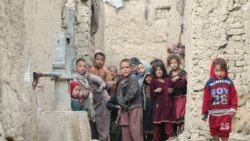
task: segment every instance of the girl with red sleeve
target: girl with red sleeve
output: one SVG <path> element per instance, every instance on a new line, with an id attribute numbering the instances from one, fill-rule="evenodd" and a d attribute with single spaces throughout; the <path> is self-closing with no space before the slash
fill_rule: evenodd
<path id="1" fill-rule="evenodd" d="M 168 140 L 172 140 L 176 137 L 174 137 L 173 127 L 172 123 L 174 123 L 174 117 L 172 113 L 172 103 L 170 94 L 168 92 L 170 91 L 171 87 L 172 84 L 170 79 L 168 78 L 167 77 L 167 72 L 164 64 L 159 62 L 152 64 L 152 73 L 153 79 L 150 84 L 150 92 L 152 95 L 154 99 L 153 114 L 153 122 L 154 126 L 153 135 L 153 140 L 156 141 L 160 141 L 160 134 L 163 130 L 164 131 L 168 137 Z"/>
<path id="2" fill-rule="evenodd" d="M 182 133 L 184 126 L 184 121 L 186 105 L 187 84 L 187 75 L 186 71 L 180 68 L 181 63 L 181 59 L 178 55 L 172 54 L 168 57 L 168 58 L 167 62 L 171 69 L 169 73 L 170 78 L 171 76 L 171 82 L 172 80 L 174 90 L 172 94 L 171 94 L 173 102 L 173 110 L 175 117 L 176 123 L 174 127 L 176 133 L 178 136 L 181 132 Z"/>
<path id="3" fill-rule="evenodd" d="M 217 58 L 215 59 L 214 59 L 211 65 L 210 72 L 210 78 L 207 82 L 204 89 L 204 94 L 203 98 L 202 111 L 203 116 L 202 120 L 206 121 L 208 117 L 208 113 L 209 115 L 209 122 L 210 132 L 213 137 L 214 141 L 219 141 L 221 137 L 221 141 L 228 141 L 228 138 L 231 131 L 232 117 L 235 116 L 236 111 L 237 107 L 237 92 L 235 87 L 232 81 L 228 76 L 227 64 L 225 60 L 221 58 Z"/>

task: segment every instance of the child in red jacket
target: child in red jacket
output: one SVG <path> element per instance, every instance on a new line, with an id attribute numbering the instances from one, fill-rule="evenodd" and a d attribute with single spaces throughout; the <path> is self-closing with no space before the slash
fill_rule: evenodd
<path id="1" fill-rule="evenodd" d="M 235 87 L 232 81 L 228 76 L 227 64 L 225 60 L 221 58 L 217 58 L 213 60 L 210 70 L 210 78 L 207 82 L 204 89 L 204 94 L 203 98 L 202 111 L 203 116 L 202 120 L 206 121 L 209 113 L 209 122 L 210 132 L 213 137 L 214 141 L 219 141 L 221 137 L 221 141 L 228 141 L 228 138 L 231 131 L 232 117 L 235 116 L 236 111 L 237 107 L 237 92 Z"/>

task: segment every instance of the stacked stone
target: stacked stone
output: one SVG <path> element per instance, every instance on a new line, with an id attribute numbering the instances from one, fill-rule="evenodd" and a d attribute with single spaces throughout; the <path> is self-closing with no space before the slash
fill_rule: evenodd
<path id="1" fill-rule="evenodd" d="M 250 116 L 249 112 L 250 108 L 249 83 L 250 85 L 249 72 L 250 74 L 249 65 L 250 51 L 249 46 L 250 24 L 249 20 L 250 16 L 249 12 L 250 6 L 250 1 L 235 1 L 231 0 L 227 1 L 205 1 L 203 0 L 198 2 L 191 2 L 186 5 L 188 5 L 187 9 L 191 11 L 189 17 L 192 17 L 192 21 L 185 27 L 189 27 L 193 30 L 187 30 L 186 35 L 192 36 L 190 41 L 188 41 L 189 46 L 186 49 L 188 56 L 193 58 L 191 60 L 187 58 L 186 66 L 191 66 L 188 81 L 188 98 L 185 131 L 181 139 L 185 140 L 186 139 L 197 141 L 201 140 L 203 141 L 211 139 L 207 122 L 203 122 L 201 119 L 201 106 L 204 86 L 209 76 L 210 63 L 214 57 L 221 57 L 227 60 L 229 68 L 229 76 L 233 81 L 238 92 L 238 109 L 236 117 L 233 118 L 233 131 L 229 138 L 231 141 L 238 140 L 246 141 L 250 139 L 249 135 L 250 133 L 250 121 L 249 123 Z"/>
<path id="2" fill-rule="evenodd" d="M 89 61 L 90 63 L 90 56 L 89 56 L 93 50 L 91 50 L 91 35 L 90 31 L 91 27 L 91 1 L 89 0 L 88 1 L 76 0 L 76 14 L 75 37 L 75 43 L 77 54 L 80 55 L 84 56 L 88 63 Z"/>

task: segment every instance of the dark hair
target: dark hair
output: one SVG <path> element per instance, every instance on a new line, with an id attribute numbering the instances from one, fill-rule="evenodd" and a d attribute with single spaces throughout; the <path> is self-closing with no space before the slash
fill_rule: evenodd
<path id="1" fill-rule="evenodd" d="M 181 62 L 181 57 L 175 54 L 172 54 L 168 56 L 167 61 L 167 65 L 170 66 L 170 63 L 172 59 L 175 59 L 180 66 Z"/>
<path id="2" fill-rule="evenodd" d="M 214 66 L 219 65 L 221 69 L 226 71 L 227 69 L 227 62 L 222 58 L 216 58 L 213 63 L 214 63 L 213 66 L 216 67 Z"/>
<path id="3" fill-rule="evenodd" d="M 94 54 L 94 58 L 98 57 L 96 56 L 98 55 L 103 56 L 103 57 L 105 61 L 105 54 L 102 52 L 98 52 Z"/>
<path id="4" fill-rule="evenodd" d="M 152 76 L 149 72 L 147 75 L 146 73 L 144 77 L 146 78 L 143 80 L 144 85 L 145 84 L 148 84 L 146 81 L 147 76 L 148 77 L 152 77 Z"/>
<path id="5" fill-rule="evenodd" d="M 132 67 L 132 63 L 131 63 L 130 59 L 126 58 L 124 60 L 123 58 L 120 62 L 120 66 L 121 68 L 121 64 L 124 62 L 130 63 L 129 64 L 129 66 Z"/>
<path id="6" fill-rule="evenodd" d="M 76 65 L 79 61 L 82 61 L 86 63 L 86 61 L 86 60 L 82 58 L 78 58 L 76 61 Z M 86 64 L 86 65 L 87 65 L 88 64 Z"/>
<path id="7" fill-rule="evenodd" d="M 157 68 L 159 67 L 162 71 L 163 73 L 162 77 L 164 80 L 167 76 L 168 77 L 167 71 L 165 66 L 164 63 L 159 62 L 155 62 L 152 67 L 152 69 L 151 73 L 153 77 L 153 78 L 157 78 L 156 73 Z"/>
<path id="8" fill-rule="evenodd" d="M 131 64 L 137 64 L 140 60 L 140 59 L 136 57 L 132 57 L 131 59 L 130 57 Z"/>
<path id="9" fill-rule="evenodd" d="M 153 65 L 153 64 L 158 62 L 164 64 L 164 62 L 160 59 L 155 59 L 151 61 L 150 64 L 152 67 Z"/>
<path id="10" fill-rule="evenodd" d="M 108 67 L 108 70 L 113 67 L 113 69 L 114 67 L 117 73 L 118 71 L 118 70 L 116 66 L 112 65 Z"/>

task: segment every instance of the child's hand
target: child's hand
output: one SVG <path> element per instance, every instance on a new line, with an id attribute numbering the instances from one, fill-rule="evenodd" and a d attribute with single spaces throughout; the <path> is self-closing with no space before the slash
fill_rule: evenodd
<path id="1" fill-rule="evenodd" d="M 88 90 L 84 90 L 81 95 L 82 98 L 87 98 L 89 95 L 90 91 Z"/>
<path id="2" fill-rule="evenodd" d="M 115 107 L 120 110 L 121 108 L 121 106 L 120 105 L 116 105 Z"/>
<path id="3" fill-rule="evenodd" d="M 176 76 L 172 78 L 171 81 L 175 82 L 181 77 L 178 76 Z"/>
<path id="4" fill-rule="evenodd" d="M 94 88 L 90 87 L 86 89 L 89 91 L 93 91 L 93 89 Z"/>
<path id="5" fill-rule="evenodd" d="M 162 90 L 162 88 L 158 88 L 153 91 L 156 93 L 160 93 Z"/>
<path id="6" fill-rule="evenodd" d="M 174 90 L 173 88 L 172 88 L 168 88 L 168 90 L 167 90 L 170 95 Z"/>
<path id="7" fill-rule="evenodd" d="M 206 114 L 203 114 L 202 119 L 203 121 L 207 121 L 208 115 L 208 113 L 204 113 Z"/>
<path id="8" fill-rule="evenodd" d="M 231 117 L 234 117 L 236 113 L 237 112 L 232 111 L 229 113 Z"/>
<path id="9" fill-rule="evenodd" d="M 202 118 L 203 121 L 207 121 L 207 118 L 203 117 Z"/>
<path id="10" fill-rule="evenodd" d="M 114 85 L 114 81 L 108 81 L 107 84 L 108 88 L 112 87 Z"/>

